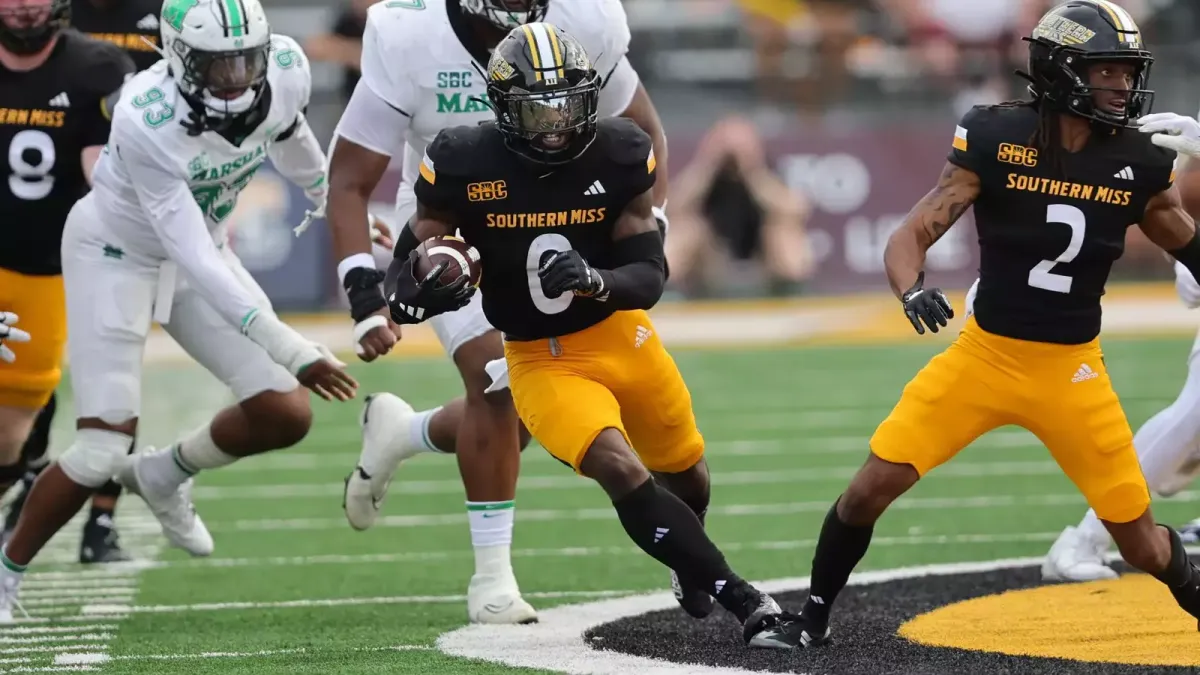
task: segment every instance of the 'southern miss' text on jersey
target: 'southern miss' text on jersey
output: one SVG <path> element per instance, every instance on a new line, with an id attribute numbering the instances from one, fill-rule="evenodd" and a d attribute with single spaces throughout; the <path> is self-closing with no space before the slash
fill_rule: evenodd
<path id="1" fill-rule="evenodd" d="M 265 119 L 237 145 L 211 130 L 194 137 L 180 124 L 188 119 L 189 108 L 168 72 L 166 59 L 135 76 L 125 85 L 114 114 L 111 139 L 94 173 L 95 197 L 101 218 L 89 228 L 94 235 L 119 246 L 128 255 L 152 261 L 162 261 L 168 256 L 150 222 L 126 165 L 135 162 L 154 169 L 151 175 L 159 175 L 164 182 L 186 181 L 217 242 L 225 236 L 222 226 L 236 204 L 238 195 L 268 158 L 267 153 L 275 140 L 295 124 L 308 104 L 311 91 L 309 64 L 296 42 L 288 36 L 273 35 L 268 62 L 269 110 Z"/>
<path id="2" fill-rule="evenodd" d="M 553 298 L 545 296 L 537 272 L 543 259 L 555 251 L 575 250 L 598 270 L 614 268 L 612 229 L 628 204 L 654 185 L 656 164 L 650 138 L 630 120 L 621 117 L 601 119 L 595 141 L 580 158 L 549 171 L 521 158 L 505 148 L 503 137 L 492 124 L 446 129 L 428 146 L 415 190 L 420 203 L 453 216 L 463 238 L 480 251 L 483 270 L 480 286 L 486 319 L 509 338 L 529 340 L 567 335 L 595 325 L 615 312 L 600 298 L 575 297 L 570 291 Z"/>
<path id="3" fill-rule="evenodd" d="M 417 179 L 418 168 L 425 148 L 440 130 L 459 125 L 474 125 L 493 118 L 487 103 L 485 68 L 490 55 L 474 39 L 474 34 L 457 4 L 446 0 L 425 0 L 419 3 L 379 2 L 370 8 L 363 42 L 362 81 L 380 98 L 407 117 L 408 124 L 401 190 L 411 190 Z M 602 80 L 598 111 L 602 117 L 620 114 L 629 106 L 640 80 L 626 57 L 631 37 L 621 0 L 559 0 L 550 3 L 545 21 L 561 28 L 580 41 Z M 393 124 L 391 120 L 380 120 L 380 124 Z"/>
<path id="4" fill-rule="evenodd" d="M 1098 336 L 1101 325 L 1101 299 L 1113 262 L 1122 255 L 1127 228 L 1141 221 L 1150 198 L 1172 186 L 1175 153 L 1153 145 L 1148 135 L 1129 130 L 1106 132 L 1094 131 L 1086 145 L 1076 153 L 1062 152 L 1062 173 L 1032 144 L 1040 114 L 1031 103 L 976 107 L 966 114 L 957 127 L 948 161 L 979 176 L 982 188 L 973 206 L 981 253 L 980 280 L 973 311 L 981 328 L 995 334 L 1030 341 L 1069 344 L 1083 344 Z"/>

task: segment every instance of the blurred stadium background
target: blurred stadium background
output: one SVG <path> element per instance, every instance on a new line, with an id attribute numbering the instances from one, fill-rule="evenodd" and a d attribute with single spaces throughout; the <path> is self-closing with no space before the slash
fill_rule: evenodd
<path id="1" fill-rule="evenodd" d="M 881 251 L 891 230 L 938 176 L 958 117 L 969 105 L 1020 96 L 1023 87 L 1010 72 L 1023 61 L 1022 36 L 1050 3 L 1043 0 L 625 0 L 633 35 L 631 57 L 662 116 L 669 140 L 672 286 L 654 316 L 692 389 L 715 480 L 709 528 L 740 574 L 757 579 L 806 575 L 822 516 L 862 460 L 870 433 L 891 407 L 905 382 L 957 331 L 961 318 L 939 336 L 916 337 L 886 288 Z M 0 670 L 75 670 L 151 673 L 509 673 L 513 669 L 440 655 L 435 639 L 465 622 L 465 588 L 473 568 L 461 488 L 453 459 L 425 455 L 402 468 L 378 526 L 367 534 L 350 531 L 340 510 L 342 479 L 358 457 L 357 405 L 317 404 L 314 432 L 301 446 L 201 476 L 196 502 L 218 541 L 215 558 L 195 561 L 162 547 L 157 525 L 133 497 L 117 513 L 127 545 L 149 563 L 110 571 L 80 570 L 73 562 L 79 528 L 71 526 L 39 560 L 22 596 L 34 616 L 75 617 L 77 629 L 0 635 Z M 1033 436 L 1018 429 L 994 431 L 919 486 L 882 520 L 862 569 L 1043 555 L 1062 527 L 1077 521 L 1085 504 Z M 524 593 L 539 608 L 667 587 L 663 568 L 631 547 L 600 489 L 564 470 L 535 444 L 523 455 L 513 562 Z M 235 249 L 281 311 L 296 325 L 338 350 L 350 347 L 350 331 L 325 227 L 292 236 L 307 206 L 303 193 L 272 172 L 262 170 L 244 193 L 232 221 Z M 1176 397 L 1197 320 L 1174 297 L 1170 263 L 1134 231 L 1106 301 L 1105 334 L 1110 372 L 1135 427 Z M 273 28 L 302 41 L 313 61 L 316 92 L 309 116 L 319 136 L 328 140 L 346 96 L 367 0 L 265 0 Z M 1119 0 L 1139 20 L 1155 55 L 1156 110 L 1192 114 L 1200 103 L 1200 1 Z M 200 423 L 228 399 L 226 393 L 159 334 L 149 346 L 141 443 L 162 444 Z M 351 366 L 366 392 L 392 390 L 422 408 L 439 404 L 461 391 L 457 376 L 428 330 L 408 330 L 394 358 Z M 933 249 L 928 280 L 949 290 L 957 308 L 976 273 L 977 249 L 969 215 Z M 1162 521 L 1194 518 L 1200 493 L 1186 491 L 1155 507 Z M 378 189 L 375 213 L 387 217 L 399 169 Z M 54 446 L 70 443 L 70 410 L 60 410 Z"/>

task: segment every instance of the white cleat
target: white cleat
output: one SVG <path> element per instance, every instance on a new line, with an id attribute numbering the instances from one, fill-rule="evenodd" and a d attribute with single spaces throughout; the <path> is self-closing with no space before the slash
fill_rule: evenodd
<path id="1" fill-rule="evenodd" d="M 373 526 L 378 517 L 394 474 L 402 462 L 420 453 L 422 449 L 411 442 L 409 430 L 415 411 L 406 401 L 390 393 L 380 393 L 367 396 L 360 419 L 362 434 L 362 448 L 357 467 L 346 477 L 343 506 L 346 517 L 351 527 L 359 531 L 366 530 Z"/>
<path id="2" fill-rule="evenodd" d="M 1062 581 L 1081 582 L 1114 579 L 1118 577 L 1117 573 L 1106 564 L 1104 557 L 1109 545 L 1107 537 L 1098 539 L 1072 526 L 1068 526 L 1053 544 L 1042 565 L 1042 578 L 1046 581 Z"/>
<path id="3" fill-rule="evenodd" d="M 163 534 L 171 544 L 197 557 L 210 556 L 214 549 L 214 542 L 208 530 L 196 512 L 191 497 L 192 479 L 189 479 L 172 492 L 162 494 L 143 488 L 140 473 L 145 452 L 125 457 L 116 475 L 116 481 L 130 491 L 141 496 L 162 527 Z"/>
<path id="4" fill-rule="evenodd" d="M 480 624 L 529 624 L 538 622 L 537 611 L 522 598 L 515 577 L 510 573 L 499 575 L 485 575 L 475 574 L 470 581 L 468 592 L 468 613 L 470 622 Z"/>

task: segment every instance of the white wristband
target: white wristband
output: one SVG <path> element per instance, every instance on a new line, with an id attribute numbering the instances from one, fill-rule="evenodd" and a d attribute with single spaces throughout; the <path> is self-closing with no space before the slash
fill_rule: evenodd
<path id="1" fill-rule="evenodd" d="M 356 354 L 362 355 L 364 352 L 360 342 L 367 333 L 372 330 L 379 327 L 385 327 L 389 324 L 386 318 L 378 314 L 374 314 L 355 324 L 353 328 L 353 344 Z"/>
<path id="2" fill-rule="evenodd" d="M 355 253 L 345 258 L 338 264 L 337 269 L 339 280 L 344 287 L 346 275 L 353 269 L 361 267 L 372 269 L 376 269 L 375 260 L 373 255 L 369 253 Z"/>

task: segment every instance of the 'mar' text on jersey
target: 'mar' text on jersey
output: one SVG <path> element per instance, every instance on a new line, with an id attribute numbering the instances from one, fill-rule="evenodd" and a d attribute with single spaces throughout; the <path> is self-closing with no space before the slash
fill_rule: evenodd
<path id="1" fill-rule="evenodd" d="M 1132 193 L 1127 190 L 1119 190 L 1103 186 L 1098 186 L 1024 175 L 1010 172 L 1007 177 L 1007 189 L 1043 193 L 1065 198 L 1099 202 L 1126 207 L 1131 203 Z"/>
<path id="2" fill-rule="evenodd" d="M 58 128 L 64 125 L 66 111 L 60 110 L 20 109 L 14 108 L 0 108 L 0 125 L 16 125 Z"/>
<path id="3" fill-rule="evenodd" d="M 488 213 L 486 217 L 488 228 L 529 228 L 554 227 L 581 224 L 588 224 L 603 221 L 605 217 L 606 207 L 578 209 L 560 211 L 527 213 Z"/>

